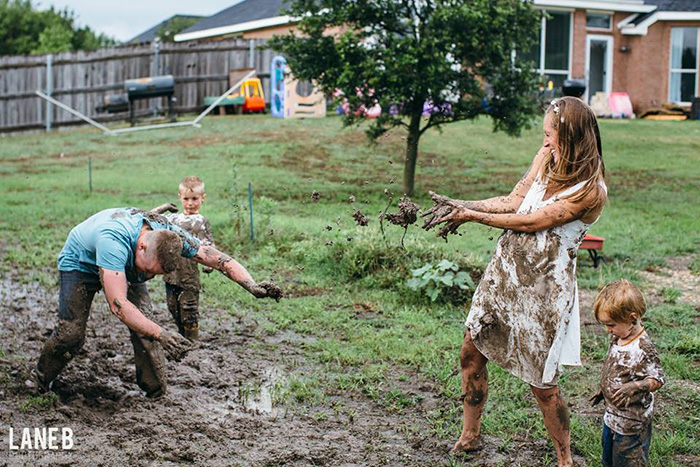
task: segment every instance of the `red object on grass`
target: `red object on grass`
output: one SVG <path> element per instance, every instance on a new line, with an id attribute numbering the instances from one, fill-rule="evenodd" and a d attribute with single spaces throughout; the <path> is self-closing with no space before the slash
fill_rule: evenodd
<path id="1" fill-rule="evenodd" d="M 594 267 L 597 268 L 599 263 L 601 260 L 605 261 L 603 257 L 598 254 L 597 250 L 602 250 L 605 238 L 591 235 L 585 235 L 579 249 L 584 249 L 588 251 L 594 264 Z"/>

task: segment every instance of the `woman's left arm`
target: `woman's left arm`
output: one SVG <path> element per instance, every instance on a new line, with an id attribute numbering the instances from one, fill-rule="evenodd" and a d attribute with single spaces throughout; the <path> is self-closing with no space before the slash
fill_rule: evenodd
<path id="1" fill-rule="evenodd" d="M 454 209 L 450 214 L 442 218 L 434 220 L 427 228 L 431 228 L 440 223 L 446 222 L 438 234 L 444 238 L 450 233 L 454 233 L 461 224 L 468 222 L 476 222 L 493 227 L 523 232 L 533 232 L 545 230 L 565 224 L 583 217 L 591 203 L 588 196 L 582 200 L 575 202 L 565 199 L 556 201 L 540 209 L 528 214 L 497 214 L 481 212 L 465 208 Z"/>

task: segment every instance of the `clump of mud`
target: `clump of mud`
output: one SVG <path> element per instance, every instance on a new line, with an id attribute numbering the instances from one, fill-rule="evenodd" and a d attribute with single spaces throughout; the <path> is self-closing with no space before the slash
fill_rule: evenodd
<path id="1" fill-rule="evenodd" d="M 431 191 L 430 194 L 434 204 L 429 210 L 422 213 L 422 217 L 425 217 L 424 224 L 422 228 L 426 230 L 430 230 L 437 225 L 435 221 L 449 215 L 455 208 L 456 201 L 448 197 L 436 194 Z M 460 225 L 452 221 L 447 221 L 437 234 L 447 242 L 448 235 L 452 234 L 461 235 L 456 231 Z"/>
<path id="2" fill-rule="evenodd" d="M 282 289 L 271 281 L 263 281 L 257 284 L 257 285 L 266 290 L 267 296 L 274 299 L 279 302 L 283 295 Z"/>
<path id="3" fill-rule="evenodd" d="M 381 214 L 379 218 L 385 218 L 392 224 L 400 226 L 406 229 L 417 221 L 418 217 L 419 205 L 411 201 L 409 197 L 403 196 L 399 202 L 398 207 L 398 212 L 394 214 Z"/>
<path id="4" fill-rule="evenodd" d="M 362 211 L 358 209 L 354 211 L 353 217 L 358 226 L 367 226 L 368 224 L 370 219 L 362 213 Z"/>
<path id="5" fill-rule="evenodd" d="M 321 195 L 318 191 L 314 190 L 311 195 L 311 199 L 315 202 L 317 202 L 320 200 L 321 196 Z"/>

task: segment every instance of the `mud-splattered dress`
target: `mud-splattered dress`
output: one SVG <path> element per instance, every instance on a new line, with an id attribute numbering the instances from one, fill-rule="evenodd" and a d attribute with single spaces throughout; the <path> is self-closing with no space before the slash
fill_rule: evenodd
<path id="1" fill-rule="evenodd" d="M 538 388 L 548 388 L 556 385 L 561 365 L 580 365 L 580 329 L 576 271 L 576 260 L 578 248 L 591 225 L 576 219 L 564 225 L 539 232 L 528 233 L 505 230 L 498 240 L 494 254 L 475 292 L 466 324 L 476 348 L 490 360 L 526 382 Z M 518 215 L 531 213 L 581 189 L 585 181 L 545 200 L 546 183 L 538 178 L 533 183 L 518 210 Z"/>

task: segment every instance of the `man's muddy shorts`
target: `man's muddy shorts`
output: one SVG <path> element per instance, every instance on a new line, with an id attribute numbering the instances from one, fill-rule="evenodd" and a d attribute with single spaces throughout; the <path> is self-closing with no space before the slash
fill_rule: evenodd
<path id="1" fill-rule="evenodd" d="M 642 433 L 631 435 L 622 435 L 613 431 L 605 423 L 603 428 L 602 443 L 603 448 L 602 457 L 602 467 L 646 467 L 648 462 L 652 430 L 652 425 L 650 421 Z"/>

